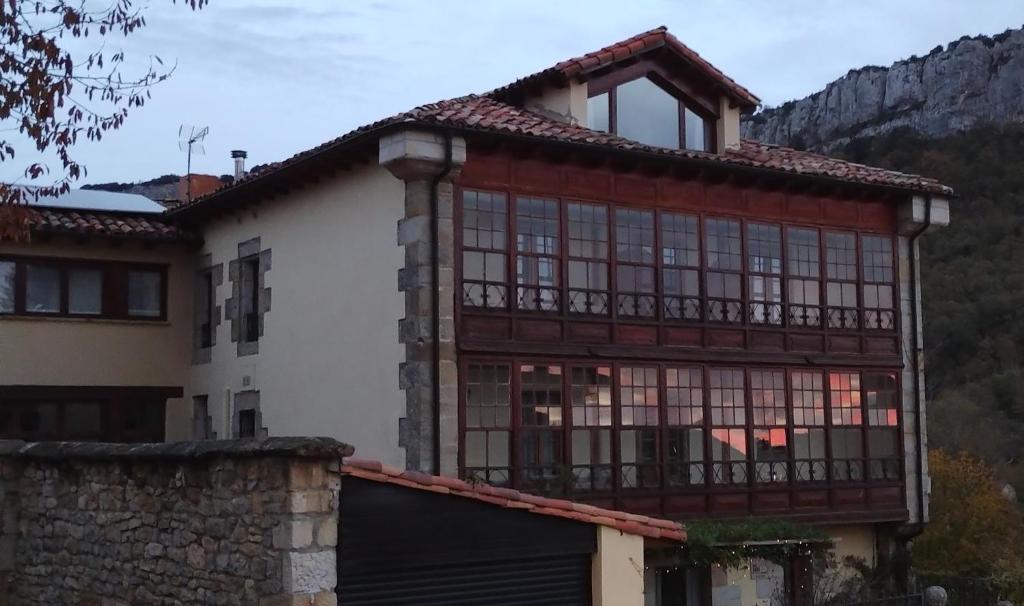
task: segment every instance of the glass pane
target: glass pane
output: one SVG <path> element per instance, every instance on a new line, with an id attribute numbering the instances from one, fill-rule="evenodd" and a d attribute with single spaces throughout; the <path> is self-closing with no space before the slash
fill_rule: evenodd
<path id="1" fill-rule="evenodd" d="M 128 276 L 128 289 L 129 293 L 128 312 L 130 316 L 157 317 L 161 315 L 162 289 L 162 283 L 161 273 L 156 271 L 129 271 Z"/>
<path id="2" fill-rule="evenodd" d="M 654 215 L 653 211 L 635 210 L 620 208 L 615 212 L 617 257 L 618 261 L 654 264 Z"/>
<path id="3" fill-rule="evenodd" d="M 599 205 L 578 203 L 569 203 L 568 208 L 568 228 L 569 256 L 606 260 L 608 256 L 608 216 L 607 207 Z"/>
<path id="4" fill-rule="evenodd" d="M 667 265 L 699 267 L 699 247 L 698 221 L 697 217 L 672 213 L 666 213 L 662 216 L 661 231 L 662 239 L 661 243 L 663 263 Z"/>
<path id="5" fill-rule="evenodd" d="M 829 278 L 841 280 L 857 280 L 856 244 L 854 235 L 843 233 L 826 233 L 827 271 Z"/>
<path id="6" fill-rule="evenodd" d="M 707 124 L 704 119 L 688 108 L 685 108 L 685 148 L 690 150 L 701 151 L 708 151 L 707 144 L 706 128 Z"/>
<path id="7" fill-rule="evenodd" d="M 506 246 L 507 221 L 506 202 L 504 194 L 472 191 L 464 191 L 463 196 L 463 247 L 503 251 Z"/>
<path id="8" fill-rule="evenodd" d="M 14 294 L 15 262 L 0 261 L 0 313 L 10 313 L 14 312 Z"/>
<path id="9" fill-rule="evenodd" d="M 517 250 L 521 252 L 549 255 L 558 254 L 559 220 L 558 203 L 553 200 L 521 197 L 516 200 Z"/>
<path id="10" fill-rule="evenodd" d="M 616 106 L 617 134 L 622 137 L 654 146 L 673 148 L 679 148 L 679 101 L 649 79 L 641 78 L 618 86 L 616 93 Z"/>
<path id="11" fill-rule="evenodd" d="M 102 406 L 96 402 L 74 402 L 66 404 L 64 422 L 65 428 L 68 433 L 77 437 L 84 437 L 99 438 L 102 430 Z"/>
<path id="12" fill-rule="evenodd" d="M 482 431 L 467 431 L 465 434 L 465 465 L 468 467 L 486 467 L 486 432 Z"/>
<path id="13" fill-rule="evenodd" d="M 560 366 L 545 366 L 523 365 L 520 368 L 520 396 L 522 420 L 522 425 L 539 426 L 562 426 L 562 370 Z"/>
<path id="14" fill-rule="evenodd" d="M 820 274 L 819 261 L 820 263 L 818 233 L 816 229 L 792 228 L 787 228 L 787 239 L 788 269 L 790 274 L 801 277 L 818 278 Z"/>
<path id="15" fill-rule="evenodd" d="M 870 429 L 868 432 L 868 443 L 869 453 L 872 458 L 880 458 L 895 457 L 898 453 L 898 434 L 896 429 Z"/>
<path id="16" fill-rule="evenodd" d="M 610 366 L 601 366 L 597 367 L 581 367 L 573 368 L 571 372 L 571 390 L 572 424 L 577 427 L 592 426 L 610 426 L 612 422 L 612 371 Z"/>
<path id="17" fill-rule="evenodd" d="M 69 312 L 79 314 L 100 314 L 102 310 L 102 289 L 103 279 L 102 272 L 98 270 L 73 269 L 68 271 L 68 286 Z"/>
<path id="18" fill-rule="evenodd" d="M 609 130 L 609 95 L 607 92 L 589 98 L 587 108 L 587 125 L 589 129 L 606 132 Z"/>
<path id="19" fill-rule="evenodd" d="M 894 282 L 893 267 L 894 262 L 893 257 L 892 242 L 890 238 L 879 236 L 863 236 L 862 241 L 862 256 L 865 282 Z"/>
<path id="20" fill-rule="evenodd" d="M 56 313 L 60 311 L 60 270 L 56 268 L 36 265 L 26 265 L 26 311 L 37 312 Z"/>
<path id="21" fill-rule="evenodd" d="M 708 219 L 706 223 L 707 259 L 708 268 L 735 271 L 740 271 L 742 267 L 741 253 L 742 249 L 742 243 L 739 221 L 723 219 Z"/>

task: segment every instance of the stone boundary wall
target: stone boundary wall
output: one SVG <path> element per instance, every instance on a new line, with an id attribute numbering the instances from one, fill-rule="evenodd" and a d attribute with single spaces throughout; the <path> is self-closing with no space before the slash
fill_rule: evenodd
<path id="1" fill-rule="evenodd" d="M 109 606 L 208 604 L 278 606 L 303 604 L 336 605 L 336 552 L 340 490 L 339 462 L 354 449 L 327 438 L 271 438 L 263 440 L 189 442 L 137 445 L 0 442 L 0 606 L 56 605 Z"/>

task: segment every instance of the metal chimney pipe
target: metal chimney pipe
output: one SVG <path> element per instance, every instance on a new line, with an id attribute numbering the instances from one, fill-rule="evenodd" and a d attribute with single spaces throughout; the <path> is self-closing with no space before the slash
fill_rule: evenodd
<path id="1" fill-rule="evenodd" d="M 239 180 L 245 176 L 245 169 L 244 164 L 247 157 L 247 152 L 243 150 L 231 150 L 231 156 L 234 160 L 234 176 L 235 180 Z"/>

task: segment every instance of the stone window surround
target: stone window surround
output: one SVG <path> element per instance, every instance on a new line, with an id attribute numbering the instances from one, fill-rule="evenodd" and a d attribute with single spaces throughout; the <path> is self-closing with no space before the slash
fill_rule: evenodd
<path id="1" fill-rule="evenodd" d="M 263 426 L 260 405 L 260 393 L 258 390 L 241 391 L 234 394 L 231 421 L 231 437 L 235 439 L 240 437 L 240 411 L 250 410 L 254 411 L 255 417 L 255 438 L 265 438 L 269 436 L 267 428 Z"/>
<path id="2" fill-rule="evenodd" d="M 213 264 L 212 255 L 208 253 L 198 257 L 196 263 L 196 270 L 194 274 L 194 310 L 192 360 L 193 365 L 198 365 L 210 363 L 212 356 L 212 350 L 216 343 L 217 328 L 221 323 L 222 308 L 217 303 L 216 290 L 223 284 L 224 276 L 224 268 L 222 263 Z M 210 347 L 201 347 L 200 327 L 198 321 L 199 316 L 198 311 L 201 304 L 201 276 L 207 272 L 211 274 L 213 286 L 211 313 L 210 315 L 211 331 Z"/>
<path id="3" fill-rule="evenodd" d="M 265 314 L 271 309 L 271 288 L 266 286 L 266 274 L 271 268 L 271 249 L 261 249 L 260 237 L 256 237 L 238 244 L 238 257 L 230 262 L 228 268 L 228 278 L 231 283 L 232 296 L 225 301 L 225 319 L 229 320 L 231 325 L 231 340 L 236 343 L 238 357 L 259 354 L 259 341 L 246 341 L 242 340 L 243 322 L 241 311 L 243 280 L 242 262 L 258 256 L 259 273 L 258 334 L 261 338 L 264 333 Z"/>

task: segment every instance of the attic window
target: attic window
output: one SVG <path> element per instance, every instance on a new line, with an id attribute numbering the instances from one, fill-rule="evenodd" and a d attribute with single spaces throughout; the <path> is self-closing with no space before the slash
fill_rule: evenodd
<path id="1" fill-rule="evenodd" d="M 713 151 L 711 120 L 702 115 L 649 78 L 641 77 L 618 85 L 594 95 L 588 101 L 588 127 L 594 130 L 614 133 L 622 137 L 653 146 L 677 149 L 681 148 L 699 151 Z"/>

